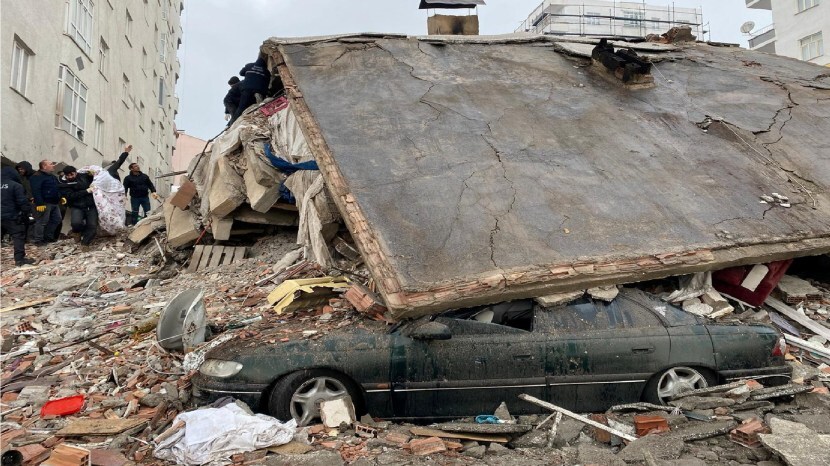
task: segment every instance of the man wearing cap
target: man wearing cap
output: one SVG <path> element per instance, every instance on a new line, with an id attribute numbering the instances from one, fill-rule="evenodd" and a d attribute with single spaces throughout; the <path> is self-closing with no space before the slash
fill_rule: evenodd
<path id="1" fill-rule="evenodd" d="M 59 190 L 62 197 L 66 200 L 66 204 L 71 210 L 71 224 L 72 232 L 80 235 L 82 246 L 89 246 L 97 235 L 98 225 L 98 213 L 92 192 L 90 175 L 84 174 L 78 174 L 76 168 L 72 166 L 66 166 L 63 170 L 63 176 L 60 181 Z"/>
<path id="2" fill-rule="evenodd" d="M 39 164 L 39 169 L 29 178 L 35 207 L 35 223 L 33 231 L 33 241 L 35 245 L 41 246 L 48 242 L 55 242 L 56 234 L 62 222 L 62 218 L 58 204 L 61 200 L 58 189 L 58 181 L 53 172 L 56 164 L 48 160 L 42 160 Z"/>

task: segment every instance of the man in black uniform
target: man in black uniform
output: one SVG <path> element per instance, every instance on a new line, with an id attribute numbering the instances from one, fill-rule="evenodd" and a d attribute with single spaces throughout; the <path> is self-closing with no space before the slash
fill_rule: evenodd
<path id="1" fill-rule="evenodd" d="M 98 214 L 91 188 L 91 177 L 86 174 L 78 174 L 74 166 L 66 166 L 63 170 L 64 174 L 59 183 L 59 190 L 67 205 L 71 210 L 71 226 L 73 233 L 81 233 L 81 245 L 89 246 L 97 235 L 98 223 Z"/>
<path id="2" fill-rule="evenodd" d="M 7 233 L 11 236 L 13 243 L 15 265 L 20 266 L 33 263 L 36 261 L 25 257 L 25 245 L 26 231 L 31 211 L 31 204 L 20 181 L 18 172 L 13 167 L 4 167 L 0 173 L 0 229 L 3 233 Z"/>

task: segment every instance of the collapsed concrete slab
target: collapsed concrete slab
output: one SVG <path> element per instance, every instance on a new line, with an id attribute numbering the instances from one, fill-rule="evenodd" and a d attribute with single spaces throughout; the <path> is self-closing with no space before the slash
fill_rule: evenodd
<path id="1" fill-rule="evenodd" d="M 199 224 L 193 212 L 189 210 L 183 210 L 171 204 L 169 200 L 163 204 L 164 214 L 164 219 L 166 226 L 168 244 L 172 247 L 181 247 L 197 239 L 200 234 Z"/>
<path id="2" fill-rule="evenodd" d="M 632 90 L 605 78 L 588 60 L 561 52 L 563 38 L 524 36 L 520 38 L 427 39 L 370 37 L 300 41 L 271 39 L 262 46 L 285 85 L 291 105 L 331 195 L 395 317 L 411 317 L 458 307 L 520 298 L 830 252 L 830 154 L 826 99 L 830 82 L 823 68 L 781 57 L 701 44 L 649 44 L 656 58 L 654 87 Z M 762 203 L 761 195 L 784 192 L 790 199 L 789 207 Z"/>

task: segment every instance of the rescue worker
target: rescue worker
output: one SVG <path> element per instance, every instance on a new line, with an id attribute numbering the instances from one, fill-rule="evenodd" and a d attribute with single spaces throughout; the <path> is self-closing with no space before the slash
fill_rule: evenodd
<path id="1" fill-rule="evenodd" d="M 8 233 L 12 239 L 15 265 L 20 266 L 34 263 L 35 261 L 26 257 L 25 248 L 26 231 L 31 211 L 31 204 L 20 181 L 19 174 L 16 169 L 4 166 L 0 172 L 0 229 L 3 234 Z"/>
<path id="2" fill-rule="evenodd" d="M 59 186 L 60 195 L 65 199 L 67 206 L 71 209 L 70 214 L 72 232 L 80 235 L 80 241 L 83 246 L 89 246 L 96 237 L 98 228 L 98 213 L 91 187 L 91 177 L 87 174 L 78 174 L 76 168 L 72 166 L 66 166 L 63 170 L 63 176 L 60 181 Z"/>
<path id="3" fill-rule="evenodd" d="M 40 246 L 56 240 L 58 231 L 62 223 L 62 219 L 59 207 L 60 197 L 58 189 L 58 181 L 53 172 L 56 164 L 48 160 L 44 160 L 39 163 L 39 170 L 31 176 L 30 181 L 35 208 L 35 223 L 33 231 L 33 244 Z"/>

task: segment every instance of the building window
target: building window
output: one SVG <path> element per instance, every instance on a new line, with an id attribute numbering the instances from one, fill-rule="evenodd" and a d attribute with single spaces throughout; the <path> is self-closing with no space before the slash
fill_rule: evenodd
<path id="1" fill-rule="evenodd" d="M 797 3 L 798 8 L 798 12 L 801 12 L 805 10 L 813 7 L 819 4 L 821 0 L 798 0 Z"/>
<path id="2" fill-rule="evenodd" d="M 143 132 L 144 130 L 144 113 L 145 107 L 142 101 L 139 102 L 138 111 L 139 116 L 138 121 L 139 127 Z"/>
<path id="3" fill-rule="evenodd" d="M 30 63 L 33 53 L 19 39 L 15 38 L 13 46 L 11 74 L 10 86 L 24 96 L 26 95 Z"/>
<path id="4" fill-rule="evenodd" d="M 158 125 L 157 143 L 157 147 L 160 153 L 162 149 L 164 141 L 164 126 L 160 121 Z"/>
<path id="5" fill-rule="evenodd" d="M 163 77 L 158 77 L 158 105 L 163 107 L 165 102 L 166 92 L 166 88 L 165 83 Z"/>
<path id="6" fill-rule="evenodd" d="M 129 108 L 130 96 L 130 82 L 129 78 L 125 75 L 123 75 L 122 92 L 122 100 L 125 105 Z"/>
<path id="7" fill-rule="evenodd" d="M 587 21 L 585 22 L 589 25 L 600 25 L 601 21 L 599 17 L 601 13 L 597 12 L 586 12 L 585 16 L 586 16 Z"/>
<path id="8" fill-rule="evenodd" d="M 69 35 L 85 53 L 90 54 L 91 50 L 91 42 L 93 26 L 93 11 L 94 5 L 91 0 L 70 0 L 68 7 L 68 21 L 67 30 Z"/>
<path id="9" fill-rule="evenodd" d="M 822 32 L 819 32 L 805 37 L 799 40 L 802 60 L 808 61 L 823 55 L 824 54 Z"/>
<path id="10" fill-rule="evenodd" d="M 160 60 L 163 64 L 166 60 L 166 56 L 168 37 L 168 32 L 164 32 L 160 34 L 159 47 L 159 54 Z"/>
<path id="11" fill-rule="evenodd" d="M 85 118 L 87 99 L 87 87 L 71 72 L 67 66 L 61 65 L 59 69 L 59 80 L 57 118 L 56 125 L 58 128 L 62 129 L 82 141 L 84 140 Z"/>
<path id="12" fill-rule="evenodd" d="M 131 42 L 132 31 L 133 25 L 133 19 L 129 11 L 127 9 L 126 14 L 126 26 L 125 35 L 129 44 L 132 45 Z"/>
<path id="13" fill-rule="evenodd" d="M 156 143 L 156 123 L 155 121 L 151 119 L 150 132 L 150 140 L 151 144 L 155 145 Z"/>
<path id="14" fill-rule="evenodd" d="M 148 66 L 148 55 L 146 49 L 142 48 L 142 63 L 141 61 L 142 70 L 146 76 L 147 73 L 146 69 Z"/>
<path id="15" fill-rule="evenodd" d="M 102 152 L 104 135 L 103 136 L 104 128 L 103 129 L 104 123 L 100 117 L 96 115 L 95 120 L 94 134 L 93 147 L 96 151 Z"/>
<path id="16" fill-rule="evenodd" d="M 624 27 L 638 27 L 641 25 L 641 21 L 644 17 L 644 13 L 640 11 L 633 11 L 629 10 L 623 12 L 623 17 L 625 18 L 624 23 Z"/>
<path id="17" fill-rule="evenodd" d="M 120 155 L 124 150 L 126 146 L 126 141 L 125 141 L 121 138 L 118 139 L 118 140 L 116 149 L 112 152 L 115 154 L 119 154 Z"/>
<path id="18" fill-rule="evenodd" d="M 108 73 L 109 51 L 110 50 L 106 42 L 103 38 L 103 36 L 100 40 L 99 49 L 99 66 L 98 68 L 102 75 L 106 76 Z"/>

